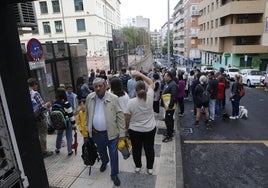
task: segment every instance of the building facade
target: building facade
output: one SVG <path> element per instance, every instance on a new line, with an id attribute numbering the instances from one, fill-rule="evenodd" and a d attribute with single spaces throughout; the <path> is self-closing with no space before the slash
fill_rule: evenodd
<path id="1" fill-rule="evenodd" d="M 200 11 L 201 15 L 198 20 L 200 28 L 198 35 L 202 42 L 199 46 L 202 56 L 202 64 L 212 65 L 216 68 L 223 67 L 230 67 L 234 66 L 240 68 L 254 68 L 262 70 L 265 70 L 268 63 L 268 47 L 264 45 L 265 21 L 264 23 L 265 18 L 266 0 L 253 0 L 249 1 L 243 0 L 204 0 L 199 3 L 198 10 Z"/>
<path id="2" fill-rule="evenodd" d="M 151 45 L 151 47 L 155 48 L 154 49 L 154 54 L 161 54 L 162 50 L 161 49 L 160 43 L 161 39 L 161 37 L 160 33 L 156 30 L 152 32 L 150 32 L 150 36 L 151 40 L 150 39 Z"/>
<path id="3" fill-rule="evenodd" d="M 137 16 L 134 18 L 130 18 L 122 19 L 122 27 L 135 27 L 144 28 L 149 34 L 150 30 L 150 20 L 149 18 L 145 18 L 142 16 Z"/>
<path id="4" fill-rule="evenodd" d="M 201 54 L 199 48 L 198 50 L 198 46 L 200 43 L 200 39 L 197 38 L 198 30 L 199 32 L 198 18 L 200 15 L 198 10 L 197 9 L 198 4 L 201 0 L 180 0 L 176 6 L 175 5 L 173 16 L 174 20 L 173 33 L 173 40 L 174 55 L 179 57 L 179 58 L 185 62 L 188 62 L 192 64 L 196 63 L 198 59 L 200 63 L 200 58 Z"/>
<path id="5" fill-rule="evenodd" d="M 58 0 L 49 1 L 51 0 L 34 1 L 36 17 L 38 26 L 33 33 L 25 33 L 20 35 L 20 37 L 22 48 L 25 48 L 30 38 L 36 38 L 43 43 L 80 43 L 85 45 L 88 56 L 94 56 L 105 55 L 108 53 L 107 44 L 109 40 L 112 40 L 112 29 L 119 29 L 121 25 L 120 6 L 120 0 L 87 0 L 89 1 L 81 0 L 72 0 L 68 1 Z"/>

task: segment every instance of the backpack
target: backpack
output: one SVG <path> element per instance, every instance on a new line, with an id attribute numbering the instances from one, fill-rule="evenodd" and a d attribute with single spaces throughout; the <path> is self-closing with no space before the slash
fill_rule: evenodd
<path id="1" fill-rule="evenodd" d="M 209 88 L 208 83 L 204 89 L 204 85 L 203 87 L 200 83 L 199 86 L 200 87 L 201 87 L 203 91 L 201 97 L 201 102 L 204 103 L 208 103 L 210 100 L 210 92 L 208 90 L 208 86 Z"/>
<path id="2" fill-rule="evenodd" d="M 90 166 L 89 172 L 89 176 L 91 173 L 91 165 L 92 167 L 95 163 L 97 159 L 99 162 L 99 155 L 97 151 L 97 148 L 92 138 L 88 137 L 84 142 L 82 146 L 82 154 L 81 156 L 83 160 L 85 165 Z"/>
<path id="3" fill-rule="evenodd" d="M 30 92 L 31 98 L 32 106 L 34 114 L 36 118 L 40 116 L 41 114 L 42 110 L 39 106 L 39 105 L 34 97 L 36 92 L 32 91 Z"/>
<path id="4" fill-rule="evenodd" d="M 53 126 L 55 130 L 62 130 L 66 129 L 67 123 L 66 115 L 63 107 L 61 107 L 63 106 L 57 103 L 55 103 L 52 105 L 52 109 L 50 115 L 51 126 Z"/>
<path id="5" fill-rule="evenodd" d="M 245 91 L 242 85 L 241 86 L 239 92 L 239 96 L 242 97 L 245 95 Z"/>

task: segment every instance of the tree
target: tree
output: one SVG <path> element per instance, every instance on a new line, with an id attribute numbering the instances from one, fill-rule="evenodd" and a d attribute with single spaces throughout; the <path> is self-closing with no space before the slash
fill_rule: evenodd
<path id="1" fill-rule="evenodd" d="M 141 45 L 147 45 L 149 42 L 148 36 L 148 32 L 143 28 L 131 27 L 124 27 L 122 28 L 123 34 L 123 40 L 129 44 L 129 49 L 135 51 L 138 46 Z"/>
<path id="2" fill-rule="evenodd" d="M 173 56 L 173 32 L 174 31 L 170 30 L 169 39 L 170 37 L 170 56 Z M 162 54 L 166 55 L 167 53 L 167 49 L 168 51 L 167 46 L 167 36 L 166 34 L 165 41 L 165 42 L 163 46 L 162 47 Z"/>

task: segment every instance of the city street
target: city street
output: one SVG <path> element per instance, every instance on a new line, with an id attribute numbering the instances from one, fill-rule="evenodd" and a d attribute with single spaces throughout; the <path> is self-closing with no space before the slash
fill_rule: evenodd
<path id="1" fill-rule="evenodd" d="M 193 106 L 192 102 L 185 102 L 185 116 L 180 121 L 181 125 L 180 130 L 181 134 L 184 181 L 185 187 L 194 188 L 199 188 L 203 187 L 210 188 L 231 188 L 235 187 L 248 188 L 268 187 L 268 165 L 267 161 L 268 151 L 268 128 L 267 124 L 268 120 L 267 111 L 268 101 L 267 99 L 268 93 L 260 89 L 244 87 L 246 91 L 246 95 L 241 99 L 240 104 L 245 106 L 248 110 L 248 119 L 224 120 L 218 118 L 212 125 L 212 130 L 206 130 L 202 119 L 198 128 L 193 126 L 194 119 L 192 110 Z M 226 104 L 228 113 L 231 114 L 231 103 L 227 100 Z M 229 88 L 226 92 L 229 100 Z"/>

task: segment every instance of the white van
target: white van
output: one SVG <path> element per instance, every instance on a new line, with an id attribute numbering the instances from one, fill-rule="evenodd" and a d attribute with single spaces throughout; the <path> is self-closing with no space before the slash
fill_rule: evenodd
<path id="1" fill-rule="evenodd" d="M 201 66 L 201 72 L 203 73 L 207 73 L 215 70 L 214 69 L 212 66 Z"/>

